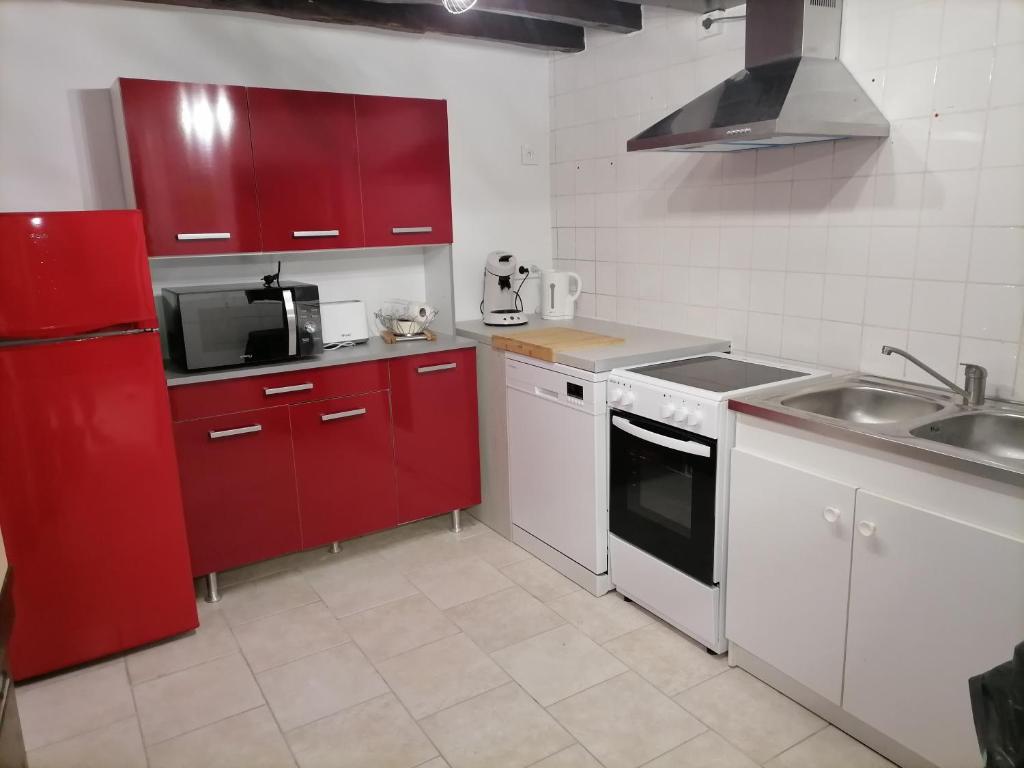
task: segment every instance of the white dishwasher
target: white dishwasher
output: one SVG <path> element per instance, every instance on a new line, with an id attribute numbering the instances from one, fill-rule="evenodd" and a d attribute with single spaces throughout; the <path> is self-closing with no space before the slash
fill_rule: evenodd
<path id="1" fill-rule="evenodd" d="M 595 595 L 602 595 L 612 588 L 608 574 L 608 478 L 606 384 L 609 373 L 594 373 L 510 354 L 506 360 L 506 370 L 511 512 L 515 542 Z"/>

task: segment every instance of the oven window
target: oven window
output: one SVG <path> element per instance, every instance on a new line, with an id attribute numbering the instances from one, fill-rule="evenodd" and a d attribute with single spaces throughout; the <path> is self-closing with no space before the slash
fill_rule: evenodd
<path id="1" fill-rule="evenodd" d="M 716 441 L 705 438 L 640 417 L 613 413 L 610 431 L 610 529 L 613 534 L 710 586 L 713 582 Z M 669 439 L 658 445 L 657 436 Z"/>

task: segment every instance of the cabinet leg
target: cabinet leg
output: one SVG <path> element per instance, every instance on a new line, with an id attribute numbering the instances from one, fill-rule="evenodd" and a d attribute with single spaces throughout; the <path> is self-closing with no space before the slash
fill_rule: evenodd
<path id="1" fill-rule="evenodd" d="M 217 573 L 210 573 L 206 575 L 206 583 L 207 593 L 205 601 L 209 603 L 214 603 L 220 601 L 221 598 L 219 590 Z"/>
<path id="2" fill-rule="evenodd" d="M 461 509 L 454 509 L 451 513 L 451 531 L 458 534 L 461 530 Z"/>
<path id="3" fill-rule="evenodd" d="M 341 543 L 338 541 L 333 541 L 329 546 L 329 554 L 339 554 L 342 550 Z"/>

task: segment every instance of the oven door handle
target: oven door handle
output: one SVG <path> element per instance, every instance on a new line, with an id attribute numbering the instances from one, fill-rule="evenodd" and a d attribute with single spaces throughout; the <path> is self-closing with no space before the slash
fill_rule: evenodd
<path id="1" fill-rule="evenodd" d="M 688 454 L 710 458 L 711 452 L 711 447 L 695 441 L 685 441 L 672 438 L 637 427 L 626 419 L 618 416 L 612 416 L 612 424 L 626 433 L 644 441 L 652 443 L 668 449 Z"/>

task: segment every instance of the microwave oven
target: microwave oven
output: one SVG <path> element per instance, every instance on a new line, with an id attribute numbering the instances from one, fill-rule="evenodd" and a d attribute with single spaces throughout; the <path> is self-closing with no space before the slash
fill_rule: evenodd
<path id="1" fill-rule="evenodd" d="M 281 361 L 320 354 L 323 350 L 318 287 L 311 284 L 283 281 L 268 287 L 261 283 L 164 288 L 162 293 L 168 349 L 172 360 L 177 367 L 187 370 L 198 370 Z"/>

